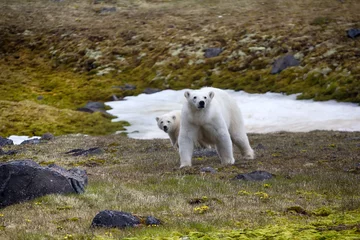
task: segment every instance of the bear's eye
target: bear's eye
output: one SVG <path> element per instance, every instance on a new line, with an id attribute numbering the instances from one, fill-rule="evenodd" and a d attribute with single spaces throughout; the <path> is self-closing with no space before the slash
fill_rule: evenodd
<path id="1" fill-rule="evenodd" d="M 166 121 L 169 123 L 170 123 L 170 121 Z"/>
<path id="2" fill-rule="evenodd" d="M 205 99 L 207 99 L 206 95 L 204 98 Z"/>
<path id="3" fill-rule="evenodd" d="M 163 121 L 161 121 L 161 124 L 163 124 Z"/>
<path id="4" fill-rule="evenodd" d="M 192 98 L 194 99 L 198 98 L 196 97 L 196 96 Z"/>

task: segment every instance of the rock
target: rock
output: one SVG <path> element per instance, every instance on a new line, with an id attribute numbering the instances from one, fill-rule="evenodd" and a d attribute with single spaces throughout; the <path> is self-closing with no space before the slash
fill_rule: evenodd
<path id="1" fill-rule="evenodd" d="M 143 93 L 148 94 L 152 94 L 158 92 L 159 92 L 162 90 L 155 88 L 145 88 L 143 92 Z"/>
<path id="2" fill-rule="evenodd" d="M 101 154 L 102 152 L 102 150 L 100 148 L 96 147 L 88 149 L 87 150 L 81 149 L 74 149 L 67 152 L 64 154 L 68 154 L 74 156 L 84 156 L 97 154 Z"/>
<path id="3" fill-rule="evenodd" d="M 140 219 L 137 217 L 129 213 L 120 211 L 105 210 L 100 212 L 94 217 L 94 218 L 92 222 L 91 227 L 98 227 L 117 228 L 134 227 L 140 224 Z"/>
<path id="4" fill-rule="evenodd" d="M 209 48 L 205 49 L 204 57 L 206 58 L 210 58 L 218 56 L 223 50 L 222 48 Z"/>
<path id="5" fill-rule="evenodd" d="M 159 225 L 161 224 L 161 221 L 156 218 L 152 216 L 147 216 L 145 222 L 145 224 L 149 226 L 150 224 L 150 226 Z"/>
<path id="6" fill-rule="evenodd" d="M 5 155 L 13 155 L 17 154 L 17 151 L 14 150 L 4 151 L 0 148 L 0 156 Z"/>
<path id="7" fill-rule="evenodd" d="M 100 14 L 103 14 L 115 12 L 117 11 L 116 7 L 105 7 L 101 9 Z"/>
<path id="8" fill-rule="evenodd" d="M 104 116 L 112 118 L 114 116 L 106 112 L 106 107 L 104 103 L 102 102 L 89 102 L 83 107 L 77 108 L 77 111 L 88 112 L 88 113 L 101 112 Z"/>
<path id="9" fill-rule="evenodd" d="M 209 148 L 203 149 L 199 149 L 199 148 L 195 150 L 193 154 L 193 157 L 208 157 L 217 156 L 217 153 L 215 149 L 207 149 Z"/>
<path id="10" fill-rule="evenodd" d="M 348 30 L 347 31 L 347 36 L 353 39 L 359 36 L 360 36 L 360 29 L 350 29 Z"/>
<path id="11" fill-rule="evenodd" d="M 275 61 L 271 70 L 271 74 L 275 74 L 279 73 L 283 70 L 289 67 L 294 66 L 299 66 L 300 64 L 300 62 L 292 55 L 287 55 L 279 58 Z"/>
<path id="12" fill-rule="evenodd" d="M 54 139 L 55 138 L 53 134 L 49 133 L 46 133 L 42 135 L 40 139 L 41 140 L 49 141 Z"/>
<path id="13" fill-rule="evenodd" d="M 0 163 L 0 208 L 24 201 L 30 200 L 48 194 L 58 194 L 83 193 L 87 183 L 87 176 L 86 171 L 75 168 L 68 170 L 62 168 L 56 165 L 52 165 L 48 167 L 43 167 L 31 160 L 18 160 L 4 163 Z"/>
<path id="14" fill-rule="evenodd" d="M 124 91 L 129 90 L 136 90 L 137 87 L 135 85 L 131 84 L 126 84 L 122 86 L 113 86 L 113 88 L 119 88 Z"/>
<path id="15" fill-rule="evenodd" d="M 9 139 L 0 137 L 0 147 L 3 146 L 10 145 L 14 145 L 13 141 Z"/>
<path id="16" fill-rule="evenodd" d="M 77 109 L 78 111 L 89 112 L 91 113 L 99 111 L 104 112 L 105 110 L 105 104 L 101 102 L 90 102 L 92 101 L 89 102 L 83 107 Z"/>
<path id="17" fill-rule="evenodd" d="M 217 172 L 214 168 L 210 167 L 204 167 L 200 169 L 200 172 L 203 173 L 216 173 Z"/>
<path id="18" fill-rule="evenodd" d="M 260 143 L 253 149 L 262 150 L 266 149 L 266 147 L 262 144 Z"/>
<path id="19" fill-rule="evenodd" d="M 20 143 L 20 145 L 33 144 L 39 144 L 41 142 L 40 138 L 33 138 L 35 139 L 24 140 L 24 141 Z"/>
<path id="20" fill-rule="evenodd" d="M 265 171 L 254 171 L 250 173 L 240 174 L 234 177 L 234 180 L 238 180 L 255 181 L 262 181 L 267 180 L 272 178 L 274 176 L 270 173 Z"/>

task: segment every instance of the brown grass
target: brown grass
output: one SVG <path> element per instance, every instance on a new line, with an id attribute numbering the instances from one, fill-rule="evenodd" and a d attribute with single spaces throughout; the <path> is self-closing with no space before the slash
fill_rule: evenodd
<path id="1" fill-rule="evenodd" d="M 299 224 L 304 221 L 310 225 L 327 217 L 312 215 L 294 215 L 285 211 L 290 207 L 299 206 L 311 214 L 325 208 L 324 212 L 335 213 L 330 218 L 356 210 L 358 212 L 360 206 L 359 185 L 355 183 L 360 180 L 356 167 L 360 160 L 359 133 L 331 132 L 316 131 L 308 133 L 282 133 L 249 135 L 253 146 L 264 145 L 266 149 L 256 150 L 257 158 L 252 161 L 246 161 L 237 153 L 235 166 L 222 166 L 218 157 L 204 157 L 193 160 L 194 167 L 179 171 L 178 154 L 174 151 L 168 140 L 134 140 L 118 135 L 99 137 L 69 135 L 58 137 L 53 141 L 43 144 L 8 147 L 21 152 L 11 159 L 33 159 L 41 164 L 55 163 L 65 167 L 77 166 L 86 169 L 89 175 L 89 185 L 85 194 L 65 196 L 47 196 L 28 202 L 11 206 L 1 210 L 0 227 L 2 222 L 4 229 L 0 231 L 0 237 L 7 239 L 41 239 L 40 235 L 58 239 L 70 234 L 77 239 L 87 238 L 93 234 L 100 237 L 107 237 L 110 231 L 113 237 L 170 236 L 177 231 L 184 235 L 194 232 L 217 232 L 223 229 L 256 229 L 273 224 Z M 101 229 L 93 230 L 89 228 L 92 219 L 97 212 L 106 209 L 127 211 L 140 216 L 152 215 L 164 221 L 164 225 L 152 230 L 144 227 L 121 231 Z M 264 182 L 244 182 L 231 180 L 235 175 L 254 170 L 265 170 L 277 175 L 274 179 Z M 63 153 L 75 148 L 86 148 L 99 147 L 104 150 L 102 154 L 84 157 L 72 157 Z M 209 165 L 218 170 L 217 174 L 201 174 L 199 168 Z M 189 200 L 206 196 L 206 201 L 202 204 L 189 205 Z M 207 205 L 209 210 L 200 215 L 195 208 Z M 336 223 L 349 222 L 338 218 Z M 11 157 L 2 157 L 2 161 L 10 160 Z M 330 222 L 325 226 L 334 226 Z"/>

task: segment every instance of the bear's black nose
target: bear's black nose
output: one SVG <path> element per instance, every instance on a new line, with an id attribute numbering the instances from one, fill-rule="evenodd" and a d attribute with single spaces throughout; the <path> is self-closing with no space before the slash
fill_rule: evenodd
<path id="1" fill-rule="evenodd" d="M 165 132 L 167 132 L 168 128 L 169 127 L 165 126 L 163 127 Z"/>
<path id="2" fill-rule="evenodd" d="M 204 101 L 200 101 L 199 103 L 199 107 L 202 108 L 204 108 L 205 104 L 205 102 Z"/>

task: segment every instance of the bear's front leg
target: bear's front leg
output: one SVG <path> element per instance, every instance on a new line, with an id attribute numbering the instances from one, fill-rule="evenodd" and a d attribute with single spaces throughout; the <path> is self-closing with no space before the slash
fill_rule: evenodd
<path id="1" fill-rule="evenodd" d="M 181 168 L 192 165 L 191 160 L 193 152 L 194 146 L 195 138 L 197 134 L 197 129 L 194 127 L 185 127 L 187 128 L 182 127 L 181 129 L 180 127 L 180 132 L 178 142 L 179 146 L 180 162 L 180 168 Z M 186 131 L 182 129 L 187 129 Z"/>
<path id="2" fill-rule="evenodd" d="M 216 149 L 221 159 L 222 164 L 234 164 L 235 162 L 235 160 L 233 156 L 232 142 L 230 136 L 230 135 L 227 131 L 223 131 L 219 133 L 216 144 Z"/>

